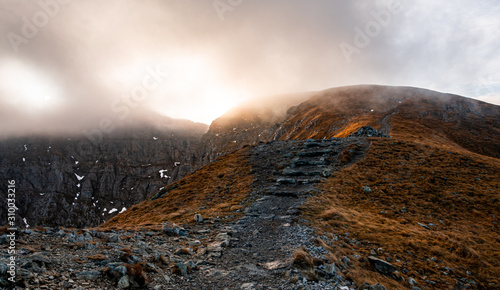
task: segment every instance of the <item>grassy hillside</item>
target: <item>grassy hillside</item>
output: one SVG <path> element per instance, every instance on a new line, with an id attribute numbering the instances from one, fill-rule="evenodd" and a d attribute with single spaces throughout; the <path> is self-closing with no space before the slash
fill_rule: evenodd
<path id="1" fill-rule="evenodd" d="M 413 277 L 421 285 L 443 288 L 454 287 L 456 278 L 466 284 L 475 281 L 482 288 L 500 287 L 500 229 L 498 224 L 500 215 L 500 160 L 466 152 L 450 150 L 402 141 L 377 139 L 373 141 L 372 147 L 364 160 L 349 168 L 336 172 L 328 181 L 320 186 L 321 194 L 309 200 L 303 208 L 311 223 L 324 232 L 338 236 L 345 246 L 335 249 L 339 258 L 345 255 L 355 260 L 355 254 L 364 257 L 374 254 L 405 270 L 396 275 L 403 278 Z M 390 279 L 370 270 L 368 262 L 361 257 L 358 264 L 347 272 L 356 282 L 376 281 L 395 286 L 398 279 Z M 405 281 L 400 284 L 408 286 Z M 431 284 L 423 280 L 435 282 Z"/>

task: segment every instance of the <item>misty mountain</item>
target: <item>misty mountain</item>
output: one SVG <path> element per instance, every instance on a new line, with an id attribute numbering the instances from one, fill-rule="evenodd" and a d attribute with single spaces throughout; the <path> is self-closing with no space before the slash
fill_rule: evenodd
<path id="1" fill-rule="evenodd" d="M 144 199 L 162 187 L 178 180 L 199 167 L 204 163 L 200 141 L 202 135 L 207 129 L 206 125 L 187 121 L 164 118 L 156 118 L 154 123 L 145 121 L 119 127 L 108 134 L 95 129 L 88 130 L 89 134 L 73 134 L 68 137 L 56 136 L 19 136 L 0 141 L 0 179 L 5 180 L 16 180 L 16 198 L 18 221 L 23 220 L 22 225 L 70 226 L 74 227 L 95 226 Z M 6 217 L 6 207 L 0 208 L 0 216 Z M 6 189 L 7 184 L 1 184 L 2 190 Z M 5 202 L 6 195 L 0 198 Z"/>
<path id="2" fill-rule="evenodd" d="M 237 108 L 215 120 L 203 139 L 210 147 L 214 156 L 227 153 L 244 146 L 275 140 L 285 140 L 326 139 L 334 137 L 346 137 L 364 126 L 370 126 L 398 139 L 461 148 L 489 156 L 500 157 L 500 113 L 498 106 L 464 97 L 417 88 L 368 85 L 360 85 L 328 89 L 314 94 L 311 98 L 299 104 L 289 107 L 285 115 L 277 115 L 269 107 L 256 109 L 244 107 Z"/>

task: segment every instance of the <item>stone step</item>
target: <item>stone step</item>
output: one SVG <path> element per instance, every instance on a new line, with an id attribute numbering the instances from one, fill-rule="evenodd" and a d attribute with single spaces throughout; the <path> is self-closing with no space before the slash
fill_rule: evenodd
<path id="1" fill-rule="evenodd" d="M 313 166 L 327 165 L 327 162 L 325 158 L 323 157 L 322 157 L 317 160 L 309 160 L 301 158 L 296 158 L 291 162 L 291 166 L 294 167 Z"/>
<path id="2" fill-rule="evenodd" d="M 299 182 L 296 179 L 290 178 L 281 177 L 276 180 L 278 184 L 296 184 Z"/>
<path id="3" fill-rule="evenodd" d="M 320 167 L 314 167 L 312 168 L 302 168 L 301 170 L 290 168 L 286 168 L 282 171 L 282 175 L 285 176 L 320 176 L 325 169 Z"/>
<path id="4" fill-rule="evenodd" d="M 268 195 L 285 196 L 289 196 L 296 197 L 312 193 L 318 190 L 314 188 L 311 183 L 307 184 L 286 185 L 273 186 L 269 187 L 264 190 L 264 193 Z"/>
<path id="5" fill-rule="evenodd" d="M 323 142 L 319 140 L 316 140 L 308 141 L 312 139 L 310 139 L 303 143 L 304 147 L 308 148 L 319 147 L 327 147 L 331 145 L 331 143 L 329 142 Z"/>
<path id="6" fill-rule="evenodd" d="M 282 177 L 277 179 L 275 184 L 276 186 L 287 185 L 294 185 L 307 184 L 320 183 L 322 180 L 322 178 L 315 176 L 304 176 L 300 178 L 286 178 Z"/>
<path id="7" fill-rule="evenodd" d="M 314 177 L 310 178 L 300 178 L 295 181 L 299 184 L 306 184 L 319 183 L 323 180 L 321 178 L 317 177 Z"/>
<path id="8" fill-rule="evenodd" d="M 313 157 L 327 155 L 332 153 L 334 151 L 330 149 L 325 149 L 323 150 L 303 151 L 298 152 L 297 155 L 301 157 Z"/>

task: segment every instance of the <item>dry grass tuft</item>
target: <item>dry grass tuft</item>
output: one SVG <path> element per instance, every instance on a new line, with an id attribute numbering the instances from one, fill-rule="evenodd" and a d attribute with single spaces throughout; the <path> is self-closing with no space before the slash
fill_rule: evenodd
<path id="1" fill-rule="evenodd" d="M 92 260 L 98 261 L 107 260 L 108 258 L 108 257 L 102 254 L 95 254 L 97 255 L 88 256 L 85 258 Z"/>
<path id="2" fill-rule="evenodd" d="M 294 252 L 292 264 L 297 267 L 303 269 L 312 269 L 314 266 L 314 261 L 310 254 L 303 249 L 299 249 Z"/>

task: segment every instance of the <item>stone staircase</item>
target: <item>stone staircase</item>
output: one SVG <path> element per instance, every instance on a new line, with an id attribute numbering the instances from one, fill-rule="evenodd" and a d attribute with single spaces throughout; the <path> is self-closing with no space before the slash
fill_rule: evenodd
<path id="1" fill-rule="evenodd" d="M 215 267 L 204 274 L 218 284 L 219 288 L 235 289 L 234 281 L 238 280 L 243 285 L 251 285 L 250 289 L 280 289 L 275 285 L 284 285 L 281 289 L 337 289 L 345 284 L 341 276 L 331 275 L 328 284 L 312 286 L 288 284 L 285 276 L 298 275 L 298 271 L 291 268 L 292 257 L 295 250 L 304 247 L 314 253 L 314 231 L 303 224 L 300 218 L 300 208 L 307 198 L 318 192 L 314 185 L 323 181 L 336 171 L 340 154 L 352 144 L 356 144 L 362 150 L 353 158 L 359 161 L 369 148 L 369 142 L 364 138 L 351 138 L 347 139 L 276 141 L 258 145 L 253 148 L 250 158 L 250 163 L 256 180 L 252 186 L 252 192 L 248 198 L 251 203 L 244 211 L 244 216 L 228 226 L 225 230 L 231 233 L 230 245 L 224 249 L 222 256 L 214 257 Z M 318 258 L 323 258 L 319 253 Z"/>
<path id="2" fill-rule="evenodd" d="M 324 140 L 319 140 L 309 139 L 297 144 L 292 152 L 288 153 L 289 159 L 282 163 L 283 169 L 274 171 L 275 183 L 265 189 L 265 193 L 269 195 L 286 196 L 299 196 L 315 192 L 314 185 L 329 177 L 335 169 L 334 163 L 339 152 L 339 146 L 343 141 L 332 139 Z"/>

